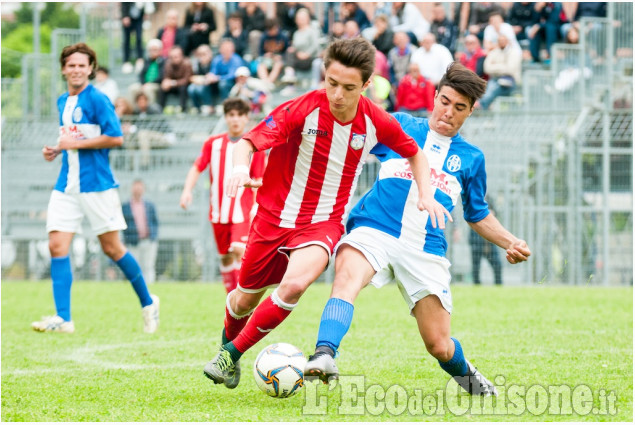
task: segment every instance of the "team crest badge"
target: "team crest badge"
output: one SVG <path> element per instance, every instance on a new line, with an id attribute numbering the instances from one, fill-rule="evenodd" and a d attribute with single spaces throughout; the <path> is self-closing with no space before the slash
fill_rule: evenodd
<path id="1" fill-rule="evenodd" d="M 73 121 L 76 122 L 76 123 L 81 121 L 83 114 L 81 107 L 78 107 L 74 109 L 72 117 L 73 117 Z"/>
<path id="2" fill-rule="evenodd" d="M 451 155 L 447 160 L 446 165 L 447 169 L 451 172 L 454 172 L 458 171 L 461 167 L 461 161 L 458 155 Z"/>
<path id="3" fill-rule="evenodd" d="M 350 143 L 351 148 L 355 150 L 359 150 L 360 149 L 364 146 L 365 140 L 366 135 L 353 133 Z"/>

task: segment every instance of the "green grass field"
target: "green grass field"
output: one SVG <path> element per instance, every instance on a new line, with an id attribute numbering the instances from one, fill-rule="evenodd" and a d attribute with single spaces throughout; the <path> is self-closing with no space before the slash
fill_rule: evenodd
<path id="1" fill-rule="evenodd" d="M 160 283 L 150 289 L 161 297 L 161 327 L 155 335 L 143 334 L 140 308 L 128 284 L 75 282 L 72 297 L 76 334 L 39 334 L 30 330 L 30 322 L 54 311 L 49 282 L 2 282 L 2 421 L 475 421 L 633 421 L 633 288 L 563 287 L 540 286 L 516 288 L 454 286 L 453 335 L 461 341 L 467 357 L 506 394 L 486 401 L 484 408 L 480 397 L 457 396 L 457 386 L 427 353 L 396 286 L 364 290 L 357 302 L 352 327 L 342 344 L 338 363 L 342 377 L 338 386 L 310 385 L 292 399 L 273 399 L 260 392 L 253 379 L 252 367 L 256 354 L 269 343 L 288 342 L 311 354 L 321 313 L 331 287 L 319 283 L 309 289 L 290 318 L 243 357 L 243 380 L 235 391 L 217 386 L 203 376 L 202 367 L 215 354 L 221 331 L 225 296 L 221 285 Z"/>

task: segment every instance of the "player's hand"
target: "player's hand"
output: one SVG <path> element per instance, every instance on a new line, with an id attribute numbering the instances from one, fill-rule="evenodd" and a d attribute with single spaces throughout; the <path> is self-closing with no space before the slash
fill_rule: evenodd
<path id="1" fill-rule="evenodd" d="M 420 211 L 428 211 L 428 212 L 433 228 L 437 228 L 437 222 L 440 229 L 445 229 L 445 219 L 444 215 L 448 217 L 449 221 L 453 221 L 452 217 L 448 210 L 441 204 L 435 200 L 433 196 L 427 197 L 420 197 L 417 206 Z"/>
<path id="2" fill-rule="evenodd" d="M 227 196 L 231 197 L 235 197 L 238 191 L 239 186 L 240 187 L 259 188 L 263 183 L 259 180 L 255 180 L 251 179 L 247 173 L 240 172 L 233 173 L 227 184 L 226 190 Z"/>
<path id="3" fill-rule="evenodd" d="M 180 201 L 180 205 L 182 209 L 187 210 L 187 209 L 192 202 L 192 196 L 191 192 L 185 192 L 185 191 L 181 194 Z"/>
<path id="4" fill-rule="evenodd" d="M 77 144 L 78 140 L 68 135 L 63 135 L 58 138 L 58 143 L 57 148 L 60 150 L 65 150 L 78 149 L 78 148 Z"/>
<path id="5" fill-rule="evenodd" d="M 45 160 L 49 162 L 53 161 L 59 154 L 61 152 L 59 148 L 57 147 L 44 146 L 42 150 L 42 153 Z"/>
<path id="6" fill-rule="evenodd" d="M 512 243 L 510 247 L 506 251 L 506 258 L 508 262 L 512 264 L 516 264 L 522 262 L 527 261 L 529 256 L 531 255 L 531 252 L 526 242 L 526 241 L 518 239 Z"/>

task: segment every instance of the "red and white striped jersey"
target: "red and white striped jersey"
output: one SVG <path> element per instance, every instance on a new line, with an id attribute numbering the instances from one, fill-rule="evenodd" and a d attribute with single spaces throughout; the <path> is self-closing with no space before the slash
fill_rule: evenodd
<path id="1" fill-rule="evenodd" d="M 235 198 L 230 198 L 224 194 L 226 181 L 231 177 L 232 161 L 232 154 L 235 143 L 231 141 L 227 133 L 212 136 L 206 140 L 199 156 L 194 163 L 199 172 L 203 172 L 209 165 L 210 191 L 210 199 L 209 220 L 213 223 L 241 223 L 249 219 L 249 213 L 255 201 L 254 191 L 249 188 L 240 187 Z M 253 179 L 262 178 L 265 166 L 266 152 L 258 152 L 253 155 L 250 174 Z M 237 200 L 241 201 L 236 207 Z"/>
<path id="2" fill-rule="evenodd" d="M 243 137 L 251 141 L 259 152 L 271 148 L 263 180 L 263 185 L 258 191 L 259 214 L 268 214 L 277 225 L 284 228 L 294 228 L 298 225 L 327 221 L 343 222 L 348 211 L 359 176 L 371 149 L 379 142 L 405 157 L 413 157 L 419 149 L 413 138 L 404 133 L 396 119 L 377 106 L 364 96 L 360 97 L 357 114 L 351 122 L 345 123 L 338 121 L 331 112 L 325 90 L 316 90 L 282 104 L 260 123 Z"/>

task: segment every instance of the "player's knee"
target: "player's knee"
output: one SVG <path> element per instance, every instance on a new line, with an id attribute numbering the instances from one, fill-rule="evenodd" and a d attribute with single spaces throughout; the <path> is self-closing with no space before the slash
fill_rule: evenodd
<path id="1" fill-rule="evenodd" d="M 307 282 L 299 278 L 290 278 L 282 281 L 278 289 L 278 295 L 286 302 L 295 303 L 302 295 L 306 290 L 308 286 Z"/>
<path id="2" fill-rule="evenodd" d="M 243 315 L 247 313 L 257 306 L 258 302 L 258 299 L 256 299 L 250 294 L 246 294 L 236 289 L 233 296 L 234 312 L 238 315 Z"/>
<path id="3" fill-rule="evenodd" d="M 49 239 L 49 251 L 52 257 L 60 257 L 64 256 L 68 254 L 68 248 L 65 244 L 60 241 L 51 239 L 50 241 Z"/>
<path id="4" fill-rule="evenodd" d="M 432 338 L 428 341 L 425 341 L 426 348 L 429 353 L 435 358 L 440 361 L 445 362 L 449 361 L 452 357 L 447 354 L 449 354 L 450 348 L 449 340 L 439 337 Z"/>

